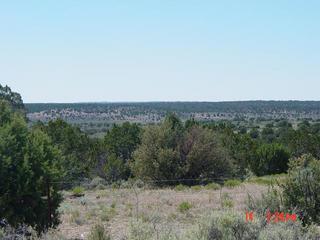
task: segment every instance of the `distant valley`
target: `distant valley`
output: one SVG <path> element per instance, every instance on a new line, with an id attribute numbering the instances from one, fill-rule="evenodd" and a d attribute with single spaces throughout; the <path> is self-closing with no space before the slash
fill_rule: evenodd
<path id="1" fill-rule="evenodd" d="M 142 123 L 151 123 L 160 122 L 168 112 L 175 112 L 178 116 L 184 120 L 192 118 L 201 121 L 224 120 L 245 119 L 255 119 L 259 118 L 272 119 L 311 119 L 315 120 L 320 118 L 320 101 L 242 101 L 240 102 L 154 102 L 132 103 L 61 103 L 57 104 L 53 103 L 39 103 L 25 104 L 28 112 L 28 118 L 32 121 L 42 121 L 46 122 L 53 119 L 61 118 L 69 122 L 90 121 L 117 122 L 128 121 Z"/>

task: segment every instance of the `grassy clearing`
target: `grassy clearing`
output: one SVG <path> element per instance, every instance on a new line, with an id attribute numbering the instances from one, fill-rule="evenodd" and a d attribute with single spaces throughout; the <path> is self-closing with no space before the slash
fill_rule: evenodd
<path id="1" fill-rule="evenodd" d="M 277 224 L 266 224 L 264 209 L 269 207 L 274 213 L 278 208 L 279 204 L 268 186 L 243 182 L 240 188 L 238 184 L 232 184 L 226 188 L 214 185 L 192 188 L 184 186 L 184 190 L 177 191 L 171 188 L 159 189 L 138 188 L 134 189 L 126 188 L 107 188 L 103 190 L 85 190 L 85 197 L 75 198 L 72 191 L 68 192 L 63 192 L 65 199 L 60 208 L 62 222 L 58 229 L 45 234 L 41 239 L 52 240 L 71 240 L 75 239 L 102 240 L 220 240 L 226 239 L 231 240 L 266 240 L 270 239 L 277 240 L 314 240 L 319 239 L 320 234 L 317 226 L 304 227 L 299 220 L 295 222 L 281 222 Z M 254 211 L 254 221 L 247 222 L 245 216 L 246 211 Z M 253 198 L 250 205 L 248 201 L 248 193 Z"/>
<path id="2" fill-rule="evenodd" d="M 85 196 L 78 198 L 73 198 L 73 192 L 64 192 L 65 199 L 60 208 L 62 222 L 56 232 L 57 235 L 63 236 L 68 239 L 88 239 L 89 234 L 95 229 L 98 235 L 102 234 L 101 225 L 110 236 L 112 240 L 129 239 L 135 239 L 134 236 L 141 234 L 148 237 L 140 239 L 156 239 L 156 232 L 161 233 L 166 240 L 173 239 L 165 233 L 176 234 L 181 236 L 189 231 L 199 221 L 210 212 L 225 209 L 232 209 L 245 217 L 245 206 L 248 192 L 251 196 L 259 197 L 262 193 L 267 191 L 267 186 L 249 183 L 242 183 L 240 188 L 221 187 L 217 184 L 209 184 L 205 186 L 188 187 L 183 185 L 173 188 L 157 189 L 139 188 L 135 189 L 125 188 L 109 188 L 102 190 L 94 189 L 85 191 Z M 98 228 L 93 227 L 97 225 L 101 226 Z"/>

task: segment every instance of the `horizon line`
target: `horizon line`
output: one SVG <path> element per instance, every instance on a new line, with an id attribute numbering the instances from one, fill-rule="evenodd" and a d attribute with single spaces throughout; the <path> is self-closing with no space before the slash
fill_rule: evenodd
<path id="1" fill-rule="evenodd" d="M 293 99 L 291 100 L 230 100 L 210 101 L 200 101 L 202 100 L 196 101 L 185 100 L 167 101 L 163 100 L 155 101 L 151 100 L 151 101 L 104 101 L 92 101 L 66 102 L 24 102 L 24 104 L 97 104 L 95 103 L 102 104 L 111 104 L 118 103 L 122 104 L 139 103 L 224 103 L 245 102 L 320 102 L 320 100 L 301 100 Z"/>

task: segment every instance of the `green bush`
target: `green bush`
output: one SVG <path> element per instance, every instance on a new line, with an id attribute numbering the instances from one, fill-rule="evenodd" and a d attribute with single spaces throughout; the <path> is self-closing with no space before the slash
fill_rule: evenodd
<path id="1" fill-rule="evenodd" d="M 205 189 L 210 190 L 217 190 L 221 189 L 221 186 L 219 184 L 215 183 L 210 183 L 206 185 L 205 188 Z"/>
<path id="2" fill-rule="evenodd" d="M 22 224 L 30 225 L 40 232 L 44 231 L 59 224 L 59 215 L 58 208 L 62 198 L 57 182 L 61 181 L 63 173 L 60 163 L 62 158 L 61 153 L 52 143 L 49 137 L 39 129 L 30 130 L 23 116 L 14 112 L 4 103 L 0 102 L 0 219 L 5 218 L 11 226 L 16 227 Z M 48 190 L 50 190 L 50 209 L 48 202 Z M 49 211 L 51 211 L 50 217 L 47 216 Z"/>
<path id="3" fill-rule="evenodd" d="M 251 169 L 255 174 L 259 176 L 271 174 L 283 173 L 287 171 L 288 167 L 288 163 L 290 156 L 289 152 L 288 151 L 285 147 L 280 144 L 276 143 L 272 143 L 268 144 L 263 144 L 256 149 L 255 157 L 251 160 L 250 165 Z"/>
<path id="4" fill-rule="evenodd" d="M 297 213 L 302 219 L 304 223 L 312 223 L 310 222 L 320 223 L 320 161 L 314 158 L 310 155 L 303 155 L 302 157 L 295 159 L 291 160 L 289 166 L 288 177 L 287 181 L 283 185 L 283 189 L 284 201 L 287 208 L 291 209 Z"/>
<path id="5" fill-rule="evenodd" d="M 157 182 L 157 185 L 173 185 L 175 179 L 180 179 L 217 178 L 232 174 L 233 170 L 232 160 L 218 135 L 211 129 L 206 129 L 201 126 L 195 125 L 191 127 L 185 128 L 180 119 L 173 114 L 169 114 L 162 123 L 145 127 L 142 134 L 141 143 L 137 148 L 133 155 L 134 159 L 131 164 L 132 170 L 135 176 L 144 180 L 160 179 L 171 180 L 166 182 Z M 189 184 L 195 184 L 190 181 Z"/>
<path id="6" fill-rule="evenodd" d="M 261 199 L 253 199 L 249 197 L 247 204 L 248 209 L 252 210 L 261 215 L 265 214 L 268 209 L 272 212 L 281 211 L 293 212 L 297 214 L 305 224 L 316 223 L 320 223 L 320 209 L 319 205 L 320 199 L 320 161 L 314 158 L 310 155 L 303 155 L 302 157 L 291 160 L 289 164 L 289 168 L 287 177 L 282 179 L 280 184 L 280 188 L 276 187 L 271 187 L 267 193 L 262 195 Z"/>
<path id="7" fill-rule="evenodd" d="M 186 239 L 191 240 L 226 240 L 224 239 L 233 240 L 251 240 L 258 239 L 258 235 L 260 230 L 260 221 L 246 222 L 242 214 L 231 211 L 222 211 L 216 211 L 211 214 L 200 221 L 199 225 L 193 229 L 187 234 Z"/>
<path id="8" fill-rule="evenodd" d="M 246 180 L 247 182 L 257 184 L 266 185 L 270 185 L 274 183 L 274 179 L 265 177 L 253 177 L 251 178 Z"/>
<path id="9" fill-rule="evenodd" d="M 181 213 L 185 213 L 189 211 L 192 207 L 192 206 L 193 205 L 188 202 L 183 202 L 179 204 L 178 209 Z"/>
<path id="10" fill-rule="evenodd" d="M 241 185 L 241 181 L 235 179 L 231 179 L 226 181 L 225 180 L 224 185 L 225 187 L 232 188 L 237 187 Z"/>
<path id="11" fill-rule="evenodd" d="M 285 182 L 286 174 L 275 174 L 273 175 L 269 175 L 258 177 L 251 177 L 246 180 L 247 182 L 252 183 L 264 185 L 274 185 Z"/>
<path id="12" fill-rule="evenodd" d="M 141 139 L 140 140 L 141 127 L 136 123 L 124 122 L 122 125 L 114 124 L 111 129 L 107 131 L 104 137 L 104 148 L 108 154 L 106 163 L 104 167 L 104 171 L 106 179 L 110 182 L 118 181 L 123 180 L 127 180 L 131 173 L 128 163 L 133 157 L 132 155 L 134 151 L 140 143 Z"/>
<path id="13" fill-rule="evenodd" d="M 80 197 L 84 196 L 85 189 L 83 187 L 79 186 L 75 187 L 74 187 L 72 191 L 72 195 L 75 197 Z"/>
<path id="14" fill-rule="evenodd" d="M 116 154 L 111 154 L 108 158 L 108 160 L 104 167 L 104 171 L 106 178 L 109 182 L 114 182 L 119 181 L 122 179 L 127 179 L 128 175 L 130 171 L 129 167 L 127 165 L 123 159 L 117 157 Z"/>
<path id="15" fill-rule="evenodd" d="M 178 186 L 177 184 L 174 188 L 175 191 L 184 191 L 188 189 L 190 187 L 180 184 Z"/>
<path id="16" fill-rule="evenodd" d="M 195 186 L 191 186 L 191 190 L 196 191 L 200 191 L 202 188 L 202 186 L 196 185 Z"/>
<path id="17" fill-rule="evenodd" d="M 97 225 L 96 225 L 92 228 L 90 233 L 88 237 L 88 240 L 111 240 L 111 237 L 107 234 L 103 225 L 99 224 Z"/>
<path id="18" fill-rule="evenodd" d="M 89 177 L 89 173 L 90 165 L 94 162 L 91 162 L 93 155 L 96 154 L 93 150 L 93 141 L 84 133 L 77 127 L 70 124 L 61 119 L 52 120 L 46 125 L 40 125 L 40 128 L 48 134 L 53 144 L 59 148 L 62 153 L 63 157 L 60 164 L 64 170 L 63 181 L 68 182 L 82 181 L 84 177 L 85 178 Z M 70 184 L 65 183 L 62 187 L 70 187 Z"/>

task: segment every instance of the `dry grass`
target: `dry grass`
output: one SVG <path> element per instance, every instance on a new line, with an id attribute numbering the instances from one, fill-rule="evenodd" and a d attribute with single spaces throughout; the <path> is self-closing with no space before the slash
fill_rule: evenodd
<path id="1" fill-rule="evenodd" d="M 194 225 L 195 221 L 205 215 L 209 210 L 221 209 L 221 195 L 226 194 L 233 200 L 235 210 L 244 212 L 245 202 L 248 193 L 255 197 L 259 197 L 261 193 L 267 190 L 267 187 L 256 184 L 247 183 L 234 188 L 223 188 L 220 190 L 213 190 L 202 188 L 187 188 L 181 191 L 177 191 L 173 189 L 134 189 L 111 189 L 86 191 L 84 197 L 78 198 L 71 198 L 72 193 L 64 192 L 65 199 L 60 208 L 62 222 L 57 231 L 60 234 L 69 239 L 73 238 L 86 239 L 91 229 L 95 224 L 100 223 L 111 233 L 112 239 L 123 239 L 127 232 L 130 222 L 137 220 L 154 224 L 155 228 L 163 224 L 169 225 L 178 232 L 183 232 Z M 187 211 L 179 211 L 179 205 L 183 202 L 188 202 L 193 206 Z"/>

